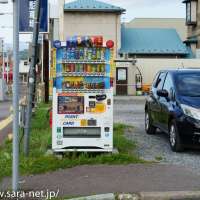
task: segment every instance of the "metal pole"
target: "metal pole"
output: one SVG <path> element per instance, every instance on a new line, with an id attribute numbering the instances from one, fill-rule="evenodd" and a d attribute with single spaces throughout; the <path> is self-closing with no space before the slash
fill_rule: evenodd
<path id="1" fill-rule="evenodd" d="M 9 61 L 8 52 L 7 50 L 7 78 L 6 76 L 7 80 L 7 84 L 8 84 L 9 78 L 9 67 L 8 69 L 9 65 Z"/>
<path id="2" fill-rule="evenodd" d="M 5 68 L 4 70 L 5 65 L 4 54 L 4 40 L 2 43 L 2 53 L 3 57 L 2 55 L 3 62 L 3 66 L 2 70 L 3 76 L 3 81 L 4 79 Z"/>
<path id="3" fill-rule="evenodd" d="M 37 61 L 37 47 L 39 31 L 39 26 L 40 10 L 40 6 L 41 0 L 36 0 L 35 14 L 34 21 L 33 39 L 32 44 L 32 48 L 31 63 L 29 72 L 28 87 L 27 109 L 26 116 L 26 120 L 24 132 L 24 152 L 25 156 L 28 156 L 29 152 L 29 143 L 30 129 L 30 125 L 32 113 L 32 109 L 34 90 L 36 78 L 35 75 L 35 68 Z"/>
<path id="4" fill-rule="evenodd" d="M 13 80 L 13 168 L 12 181 L 12 185 L 13 191 L 17 191 L 19 188 L 18 189 L 19 175 L 19 76 L 18 78 L 19 72 L 19 0 L 13 0 L 13 50 L 14 64 L 13 71 L 14 69 L 13 75 L 14 73 Z"/>

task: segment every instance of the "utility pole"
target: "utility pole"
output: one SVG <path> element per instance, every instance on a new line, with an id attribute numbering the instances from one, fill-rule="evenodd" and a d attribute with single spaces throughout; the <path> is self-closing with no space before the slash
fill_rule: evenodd
<path id="1" fill-rule="evenodd" d="M 3 63 L 2 61 L 3 65 L 2 71 L 3 75 L 3 81 L 4 79 L 5 67 L 4 69 L 5 65 L 4 52 L 4 41 L 2 41 L 2 57 L 3 61 L 2 59 Z"/>
<path id="2" fill-rule="evenodd" d="M 13 0 L 13 48 L 14 64 L 13 71 L 14 69 L 13 75 L 14 73 L 13 80 L 13 163 L 12 184 L 13 191 L 16 191 L 20 188 L 18 187 L 19 181 L 19 10 L 19 1 L 21 0 Z"/>
<path id="3" fill-rule="evenodd" d="M 32 108 L 34 92 L 35 83 L 36 79 L 35 74 L 35 68 L 37 61 L 37 48 L 39 31 L 40 23 L 39 25 L 40 17 L 40 10 L 41 0 L 36 0 L 35 14 L 34 21 L 33 37 L 32 46 L 32 51 L 30 68 L 29 72 L 28 87 L 28 92 L 27 107 L 25 124 L 24 141 L 24 152 L 25 156 L 28 156 L 29 154 L 29 149 L 30 131 L 30 127 L 32 112 Z"/>
<path id="4" fill-rule="evenodd" d="M 6 81 L 8 85 L 9 79 L 9 70 L 10 72 L 9 67 L 9 60 L 8 51 L 6 52 L 7 54 L 7 65 L 6 66 L 7 76 L 6 79 L 7 77 Z"/>

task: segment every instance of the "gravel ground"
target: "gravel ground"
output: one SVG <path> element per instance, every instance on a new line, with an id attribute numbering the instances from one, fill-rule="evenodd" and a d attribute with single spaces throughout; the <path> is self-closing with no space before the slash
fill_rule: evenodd
<path id="1" fill-rule="evenodd" d="M 158 133 L 154 135 L 150 135 L 150 136 L 145 133 L 144 124 L 144 111 L 145 97 L 115 97 L 114 114 L 114 121 L 120 123 L 124 123 L 135 127 L 134 132 L 127 132 L 126 134 L 127 138 L 131 140 L 136 141 L 138 146 L 137 151 L 140 157 L 146 160 L 160 160 L 160 163 L 166 163 L 184 166 L 190 170 L 200 175 L 200 150 L 187 150 L 183 153 L 175 153 L 171 151 L 169 144 L 167 135 L 163 133 L 158 132 Z"/>

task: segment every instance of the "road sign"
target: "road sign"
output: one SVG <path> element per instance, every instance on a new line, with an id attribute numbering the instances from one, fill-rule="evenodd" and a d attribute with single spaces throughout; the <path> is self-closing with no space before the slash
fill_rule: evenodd
<path id="1" fill-rule="evenodd" d="M 34 22 L 35 6 L 36 0 L 20 0 L 20 24 L 19 31 L 23 33 L 32 33 L 33 31 Z M 41 4 L 40 19 L 40 33 L 47 33 L 48 31 L 48 0 L 41 0 Z"/>

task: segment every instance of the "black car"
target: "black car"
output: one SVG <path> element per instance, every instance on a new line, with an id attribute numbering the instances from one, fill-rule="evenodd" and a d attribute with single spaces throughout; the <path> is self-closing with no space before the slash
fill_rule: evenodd
<path id="1" fill-rule="evenodd" d="M 154 134 L 157 128 L 169 135 L 169 140 L 171 149 L 176 152 L 184 151 L 184 147 L 193 146 L 200 146 L 200 80 L 200 69 L 178 69 L 176 70 L 169 70 L 161 71 L 157 74 L 155 78 L 151 89 L 150 94 L 146 102 L 145 109 L 145 128 L 147 134 Z"/>

